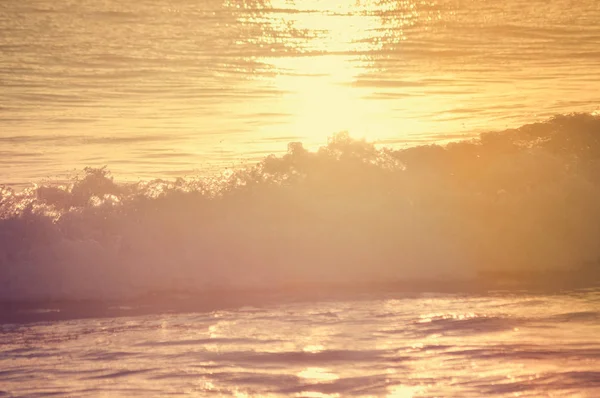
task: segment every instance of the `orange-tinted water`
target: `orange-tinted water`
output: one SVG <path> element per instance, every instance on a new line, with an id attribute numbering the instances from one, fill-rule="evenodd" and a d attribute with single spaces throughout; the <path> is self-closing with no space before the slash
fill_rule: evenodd
<path id="1" fill-rule="evenodd" d="M 440 0 L 433 1 L 219 0 L 135 1 L 34 1 L 5 0 L 0 3 L 0 152 L 1 158 L 0 183 L 27 183 L 47 177 L 58 178 L 87 166 L 107 165 L 119 178 L 138 179 L 179 176 L 223 167 L 285 150 L 288 141 L 300 141 L 310 148 L 325 144 L 327 136 L 346 129 L 354 136 L 400 145 L 471 137 L 475 132 L 515 127 L 559 113 L 598 110 L 600 86 L 600 6 L 596 0 L 474 1 Z"/>

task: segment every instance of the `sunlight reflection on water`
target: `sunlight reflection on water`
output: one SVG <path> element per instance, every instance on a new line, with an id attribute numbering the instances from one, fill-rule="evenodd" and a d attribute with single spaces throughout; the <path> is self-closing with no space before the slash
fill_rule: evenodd
<path id="1" fill-rule="evenodd" d="M 368 397 L 474 397 L 489 396 L 508 397 L 569 396 L 592 397 L 600 390 L 597 368 L 600 363 L 600 328 L 597 290 L 551 296 L 501 295 L 472 297 L 464 296 L 445 296 L 434 298 L 379 299 L 286 304 L 202 314 L 178 314 L 91 320 L 79 320 L 23 326 L 2 325 L 0 364 L 4 390 L 16 394 L 53 393 L 82 396 L 152 396 L 170 394 L 237 396 Z"/>
<path id="2" fill-rule="evenodd" d="M 2 182 L 28 182 L 76 168 L 109 163 L 114 173 L 134 178 L 179 176 L 283 151 L 289 141 L 301 141 L 310 149 L 325 142 L 327 137 L 342 130 L 385 143 L 405 145 L 470 137 L 482 130 L 496 130 L 541 120 L 557 113 L 596 111 L 599 76 L 597 45 L 599 9 L 595 0 L 554 2 L 513 0 L 500 3 L 448 0 L 426 1 L 360 1 L 208 0 L 200 2 L 175 1 L 167 5 L 148 0 L 131 3 L 117 1 L 60 3 L 43 0 L 32 4 L 8 0 L 0 8 L 1 49 L 0 78 L 4 83 L 0 100 L 3 155 L 12 172 Z"/>

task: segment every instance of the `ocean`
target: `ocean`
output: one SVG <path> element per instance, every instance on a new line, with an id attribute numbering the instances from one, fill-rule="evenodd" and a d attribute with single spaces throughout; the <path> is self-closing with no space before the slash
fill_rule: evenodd
<path id="1" fill-rule="evenodd" d="M 133 397 L 163 396 L 308 397 L 597 397 L 600 392 L 600 292 L 583 290 L 553 294 L 517 294 L 504 292 L 482 295 L 459 295 L 437 294 L 363 296 L 352 300 L 283 302 L 200 313 L 127 316 L 137 310 L 133 307 L 114 309 L 123 316 L 19 325 L 0 325 L 0 387 L 6 396 Z"/>
<path id="2" fill-rule="evenodd" d="M 84 167 L 108 166 L 119 178 L 132 180 L 177 177 L 218 172 L 227 167 L 258 161 L 269 154 L 285 152 L 288 142 L 299 141 L 312 150 L 324 144 L 331 135 L 347 130 L 352 136 L 398 147 L 471 138 L 482 132 L 515 128 L 560 114 L 598 111 L 600 84 L 600 4 L 595 0 L 476 0 L 400 1 L 388 0 L 270 0 L 141 0 L 136 2 L 79 0 L 49 1 L 3 0 L 0 4 L 0 114 L 1 182 L 22 186 L 45 179 L 65 181 Z"/>
<path id="3" fill-rule="evenodd" d="M 435 1 L 207 0 L 87 1 L 1 0 L 0 5 L 0 397 L 64 396 L 406 397 L 600 397 L 600 1 L 443 0 Z"/>

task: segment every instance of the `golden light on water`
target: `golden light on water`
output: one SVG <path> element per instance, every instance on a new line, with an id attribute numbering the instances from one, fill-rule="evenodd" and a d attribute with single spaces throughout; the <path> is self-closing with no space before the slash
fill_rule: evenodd
<path id="1" fill-rule="evenodd" d="M 336 131 L 365 131 L 369 113 L 375 110 L 363 98 L 368 92 L 352 86 L 352 82 L 361 74 L 367 73 L 364 63 L 357 54 L 364 51 L 375 51 L 381 44 L 373 38 L 373 32 L 381 27 L 380 18 L 358 13 L 357 9 L 366 10 L 367 7 L 355 1 L 329 2 L 315 0 L 302 3 L 303 9 L 309 11 L 286 15 L 280 23 L 301 32 L 317 32 L 316 36 L 307 39 L 309 51 L 321 54 L 304 57 L 279 58 L 269 60 L 280 72 L 275 78 L 273 83 L 281 90 L 287 93 L 283 99 L 287 106 L 286 111 L 294 115 L 293 127 L 295 135 L 301 135 L 307 132 L 321 138 Z M 274 2 L 273 8 L 285 8 L 285 2 Z"/>
<path id="2" fill-rule="evenodd" d="M 432 123 L 419 115 L 430 111 L 432 106 L 449 107 L 446 103 L 433 104 L 431 99 L 425 100 L 420 96 L 411 97 L 409 93 L 416 84 L 411 76 L 404 76 L 405 82 L 380 82 L 379 87 L 359 83 L 363 79 L 369 81 L 370 76 L 385 72 L 385 63 L 392 48 L 408 38 L 406 29 L 414 25 L 421 16 L 415 1 L 385 2 L 346 0 L 338 2 L 312 0 L 290 5 L 289 1 L 273 0 L 264 8 L 281 12 L 271 12 L 277 16 L 268 18 L 255 13 L 243 14 L 242 22 L 248 24 L 261 23 L 263 33 L 256 44 L 265 49 L 284 45 L 290 56 L 277 55 L 256 57 L 255 61 L 268 65 L 273 69 L 274 75 L 264 79 L 277 90 L 283 93 L 277 106 L 277 111 L 292 116 L 285 132 L 301 138 L 309 146 L 322 144 L 328 136 L 336 132 L 347 131 L 356 137 L 383 140 L 397 139 L 399 130 L 415 133 L 431 132 Z M 397 84 L 405 86 L 397 101 L 389 101 L 390 87 L 397 91 Z M 398 117 L 398 109 L 405 109 L 400 121 Z M 439 12 L 427 19 L 441 18 Z"/>
<path id="3" fill-rule="evenodd" d="M 65 3 L 42 0 L 35 2 L 42 12 L 10 6 L 0 9 L 0 47 L 8 51 L 0 58 L 3 86 L 0 108 L 6 116 L 0 130 L 13 137 L 33 137 L 2 142 L 12 167 L 2 182 L 24 184 L 50 176 L 64 181 L 67 171 L 106 165 L 118 178 L 141 179 L 167 178 L 213 171 L 283 152 L 290 141 L 300 141 L 310 150 L 327 143 L 327 138 L 341 131 L 388 146 L 398 147 L 476 137 L 479 132 L 516 127 L 560 113 L 590 112 L 597 108 L 597 33 L 597 2 L 585 0 L 565 14 L 558 3 L 546 8 L 530 2 L 527 7 L 501 2 L 441 0 L 227 0 L 212 2 L 120 2 L 114 1 Z M 565 26 L 573 27 L 568 40 L 558 39 L 551 31 L 562 32 Z M 39 154 L 40 161 L 25 160 L 21 153 Z"/>
<path id="4" fill-rule="evenodd" d="M 289 112 L 293 114 L 292 132 L 296 135 L 303 135 L 308 133 L 317 137 L 321 140 L 333 131 L 364 130 L 368 115 L 368 108 L 361 98 L 361 92 L 350 87 L 345 81 L 353 78 L 357 68 L 353 66 L 347 57 L 335 56 L 322 56 L 320 57 L 309 57 L 302 59 L 281 59 L 276 63 L 284 70 L 293 70 L 288 65 L 296 70 L 291 74 L 279 74 L 273 82 L 281 89 L 289 93 L 285 95 L 283 99 Z"/>
<path id="5" fill-rule="evenodd" d="M 318 367 L 309 367 L 298 373 L 298 377 L 312 381 L 316 381 L 320 382 L 325 381 L 331 381 L 339 379 L 339 376 L 332 372 L 327 370 L 326 368 Z"/>
<path id="6" fill-rule="evenodd" d="M 388 393 L 385 397 L 392 398 L 411 398 L 415 397 L 417 393 L 421 392 L 423 389 L 420 387 L 409 386 L 405 386 L 399 385 L 401 386 L 394 386 L 390 388 Z"/>
<path id="7" fill-rule="evenodd" d="M 203 396 L 340 398 L 349 396 L 401 398 L 464 396 L 598 396 L 600 360 L 600 170 L 599 65 L 600 10 L 597 0 L 553 2 L 538 0 L 330 0 L 100 1 L 4 0 L 0 5 L 0 164 L 4 170 L 0 190 L 0 396 Z"/>

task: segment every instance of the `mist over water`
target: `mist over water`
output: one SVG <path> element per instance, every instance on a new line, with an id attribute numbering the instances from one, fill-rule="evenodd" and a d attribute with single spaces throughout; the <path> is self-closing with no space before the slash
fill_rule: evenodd
<path id="1" fill-rule="evenodd" d="M 482 134 L 478 139 L 440 146 L 429 145 L 397 150 L 340 134 L 332 136 L 322 148 L 312 152 L 297 142 L 289 144 L 287 154 L 270 156 L 253 166 L 229 170 L 212 177 L 120 183 L 113 180 L 107 169 L 89 169 L 72 184 L 62 186 L 44 185 L 22 191 L 3 188 L 0 199 L 0 291 L 3 299 L 130 298 L 153 292 L 243 288 L 280 288 L 292 285 L 331 284 L 363 285 L 408 280 L 491 282 L 502 288 L 525 282 L 539 286 L 593 286 L 598 283 L 600 248 L 600 117 L 587 114 L 573 114 L 507 131 Z"/>

